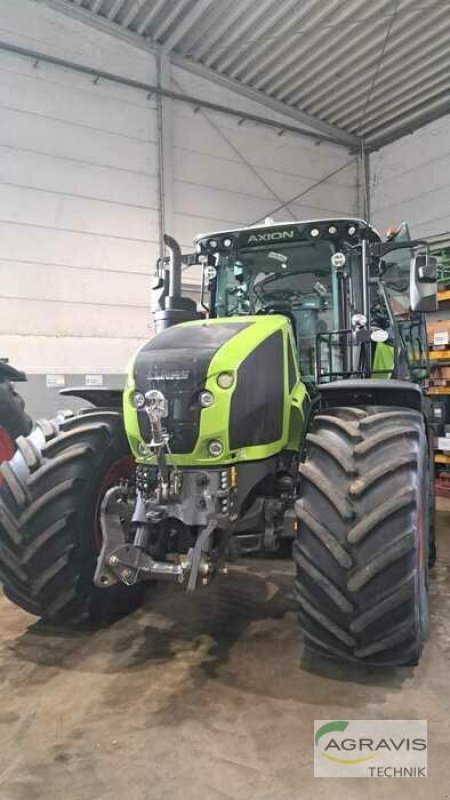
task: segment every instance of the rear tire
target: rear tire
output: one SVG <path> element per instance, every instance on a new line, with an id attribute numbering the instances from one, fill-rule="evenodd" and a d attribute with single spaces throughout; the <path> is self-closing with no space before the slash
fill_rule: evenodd
<path id="1" fill-rule="evenodd" d="M 293 551 L 297 569 L 296 592 L 306 647 L 320 654 L 369 665 L 417 665 L 428 630 L 427 572 L 430 474 L 426 431 L 422 415 L 408 408 L 330 408 L 315 418 L 306 440 L 306 460 L 300 467 L 301 481 L 297 504 L 298 532 Z"/>
<path id="2" fill-rule="evenodd" d="M 18 449 L 12 460 L 3 464 L 0 469 L 3 480 L 0 490 L 0 576 L 6 596 L 13 602 L 32 614 L 57 623 L 77 623 L 88 619 L 103 623 L 130 611 L 141 602 L 143 585 L 132 587 L 118 585 L 103 590 L 94 586 L 93 579 L 99 546 L 98 514 L 100 501 L 106 490 L 105 478 L 114 466 L 130 456 L 121 414 L 115 411 L 92 409 L 60 422 L 40 420 L 30 436 L 18 438 Z"/>

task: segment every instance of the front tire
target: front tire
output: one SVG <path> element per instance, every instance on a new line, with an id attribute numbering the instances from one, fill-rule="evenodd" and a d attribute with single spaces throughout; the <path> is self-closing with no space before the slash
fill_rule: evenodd
<path id="1" fill-rule="evenodd" d="M 311 432 L 306 439 L 306 460 L 300 467 L 301 483 L 297 502 L 298 532 L 293 552 L 297 570 L 296 594 L 306 646 L 310 650 L 343 660 L 372 665 L 417 665 L 428 630 L 427 576 L 429 465 L 426 431 L 422 415 L 408 408 L 332 408 L 315 417 Z"/>
<path id="2" fill-rule="evenodd" d="M 18 449 L 13 459 L 0 467 L 3 482 L 0 487 L 0 576 L 6 596 L 25 610 L 46 620 L 66 624 L 90 619 L 102 623 L 131 610 L 139 604 L 142 596 L 142 585 L 127 587 L 119 585 L 103 590 L 94 586 L 93 579 L 99 547 L 98 513 L 101 499 L 108 487 L 108 476 L 118 483 L 121 466 L 130 466 L 130 453 L 123 426 L 122 415 L 115 411 L 93 409 L 59 422 L 42 420 L 38 423 L 30 436 L 18 438 Z"/>

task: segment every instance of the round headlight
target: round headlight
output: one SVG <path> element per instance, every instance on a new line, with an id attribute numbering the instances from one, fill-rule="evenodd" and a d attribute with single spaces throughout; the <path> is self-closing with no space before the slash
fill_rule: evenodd
<path id="1" fill-rule="evenodd" d="M 310 235 L 312 238 L 316 238 L 319 237 L 320 233 L 319 229 L 317 228 L 312 228 L 310 231 Z"/>
<path id="2" fill-rule="evenodd" d="M 145 398 L 144 394 L 138 391 L 137 391 L 132 394 L 131 398 L 131 402 L 133 406 L 137 409 L 142 409 L 145 405 Z"/>
<path id="3" fill-rule="evenodd" d="M 347 230 L 349 236 L 354 236 L 356 232 L 356 228 L 354 225 L 350 225 Z"/>
<path id="4" fill-rule="evenodd" d="M 227 389 L 231 387 L 234 381 L 234 377 L 232 373 L 225 372 L 218 375 L 217 380 L 218 385 L 223 389 Z"/>
<path id="5" fill-rule="evenodd" d="M 209 391 L 205 390 L 200 393 L 199 398 L 199 402 L 202 407 L 206 408 L 211 406 L 214 402 L 214 395 Z"/>
<path id="6" fill-rule="evenodd" d="M 227 237 L 225 237 L 222 241 L 223 246 L 226 248 L 230 248 L 232 245 L 233 241 L 231 238 Z"/>
<path id="7" fill-rule="evenodd" d="M 331 235 L 335 235 L 337 232 L 337 227 L 333 225 L 331 225 L 330 227 L 329 225 L 328 231 Z"/>
<path id="8" fill-rule="evenodd" d="M 217 240 L 213 239 L 210 239 L 208 242 L 208 246 L 212 249 L 217 249 L 218 245 Z"/>
<path id="9" fill-rule="evenodd" d="M 222 455 L 224 450 L 223 446 L 221 442 L 217 440 L 214 440 L 209 443 L 208 447 L 209 453 L 212 457 L 218 457 Z"/>

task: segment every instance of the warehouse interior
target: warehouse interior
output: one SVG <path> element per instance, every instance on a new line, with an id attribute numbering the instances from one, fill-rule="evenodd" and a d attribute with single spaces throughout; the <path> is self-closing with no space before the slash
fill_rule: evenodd
<path id="1" fill-rule="evenodd" d="M 15 385 L 33 422 L 85 408 L 85 398 L 59 395 L 69 386 L 121 389 L 134 354 L 153 336 L 152 289 L 157 261 L 168 254 L 163 235 L 175 237 L 184 255 L 194 252 L 194 237 L 238 228 L 310 220 L 365 219 L 382 236 L 406 221 L 415 240 L 426 240 L 437 259 L 439 302 L 427 317 L 431 364 L 427 386 L 436 410 L 431 421 L 437 444 L 431 471 L 438 484 L 437 517 L 438 558 L 429 578 L 431 632 L 419 665 L 378 668 L 310 660 L 297 633 L 292 559 L 268 555 L 240 559 L 204 591 L 188 596 L 161 582 L 150 585 L 141 608 L 102 629 L 52 627 L 1 597 L 0 800 L 159 798 L 274 800 L 339 797 L 446 797 L 448 778 L 450 529 L 450 7 L 446 0 L 125 0 L 0 0 L 0 356 L 28 377 Z M 428 720 L 428 775 L 425 790 L 417 779 L 392 783 L 393 778 L 328 781 L 313 774 L 314 720 Z M 202 268 L 194 259 L 183 267 L 183 295 L 200 303 Z"/>

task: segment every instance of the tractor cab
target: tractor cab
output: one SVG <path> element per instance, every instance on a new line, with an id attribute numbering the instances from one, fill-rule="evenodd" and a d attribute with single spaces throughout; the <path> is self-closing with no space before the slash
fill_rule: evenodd
<path id="1" fill-rule="evenodd" d="M 384 243 L 376 230 L 362 219 L 316 219 L 297 223 L 267 224 L 250 228 L 198 236 L 195 241 L 197 262 L 202 265 L 202 303 L 211 317 L 281 314 L 289 318 L 297 347 L 303 381 L 320 383 L 350 377 L 401 376 L 424 370 L 426 357 L 426 337 L 422 311 L 435 303 L 435 277 L 427 251 L 422 256 L 422 282 L 417 272 L 416 248 L 424 250 L 424 243 L 412 242 L 407 226 L 403 225 Z"/>

